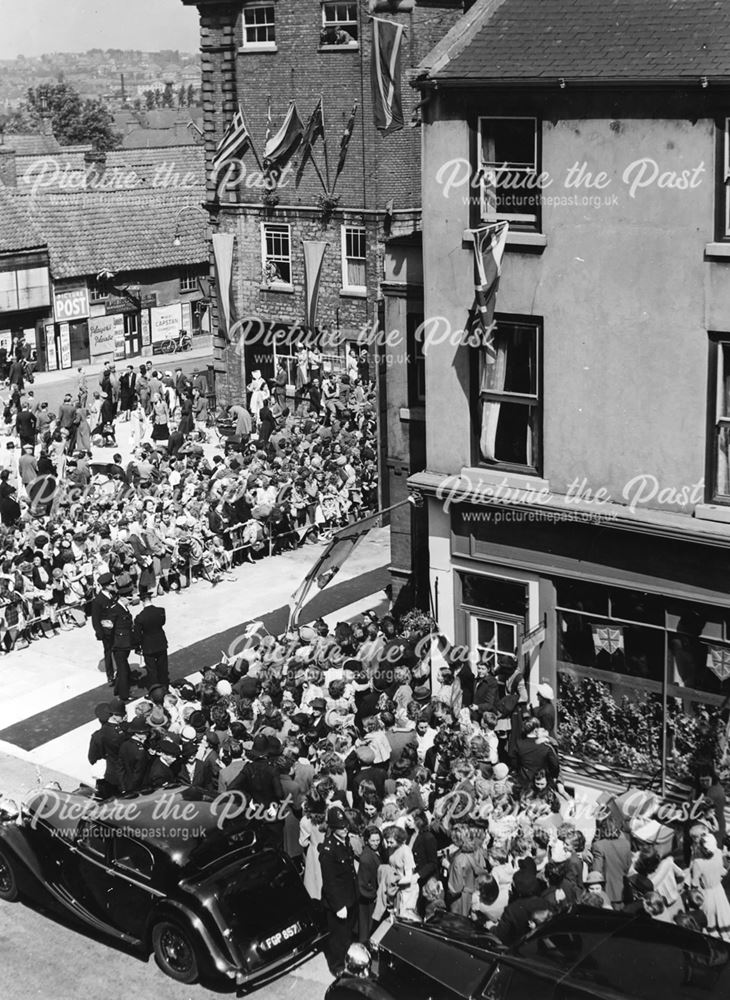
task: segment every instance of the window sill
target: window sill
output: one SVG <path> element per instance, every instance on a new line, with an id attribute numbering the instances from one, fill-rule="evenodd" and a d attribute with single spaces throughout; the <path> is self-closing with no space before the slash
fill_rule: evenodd
<path id="1" fill-rule="evenodd" d="M 701 503 L 694 507 L 693 515 L 696 519 L 730 524 L 730 506 L 726 506 L 712 503 Z"/>
<path id="2" fill-rule="evenodd" d="M 414 406 L 406 408 L 400 408 L 399 413 L 399 419 L 404 422 L 425 422 L 425 404 L 417 406 Z"/>
<path id="3" fill-rule="evenodd" d="M 513 249 L 517 250 L 521 249 L 534 252 L 541 252 L 547 247 L 547 237 L 544 233 L 531 232 L 509 231 L 507 237 L 506 245 L 507 249 Z M 473 243 L 472 231 L 468 230 L 464 230 L 462 238 L 464 243 Z"/>
<path id="4" fill-rule="evenodd" d="M 339 292 L 340 297 L 360 298 L 362 299 L 367 298 L 367 288 L 341 288 Z"/>
<path id="5" fill-rule="evenodd" d="M 278 49 L 277 45 L 275 44 L 258 44 L 260 45 L 253 44 L 240 46 L 238 49 L 239 54 L 277 53 Z"/>
<path id="6" fill-rule="evenodd" d="M 262 284 L 260 287 L 260 291 L 265 292 L 277 293 L 294 294 L 294 287 L 290 284 Z"/>
<path id="7" fill-rule="evenodd" d="M 319 52 L 358 52 L 360 47 L 358 43 L 350 45 L 321 45 L 317 48 Z"/>
<path id="8" fill-rule="evenodd" d="M 705 257 L 711 259 L 725 259 L 730 258 L 730 242 L 712 242 L 705 245 Z"/>
<path id="9" fill-rule="evenodd" d="M 500 487 L 504 490 L 517 490 L 535 493 L 543 491 L 549 492 L 549 481 L 543 478 L 536 472 L 527 471 L 522 472 L 514 469 L 479 466 L 462 469 L 461 476 L 474 487 L 477 483 L 484 489 L 494 489 Z M 498 491 L 492 494 L 498 500 L 500 495 Z"/>

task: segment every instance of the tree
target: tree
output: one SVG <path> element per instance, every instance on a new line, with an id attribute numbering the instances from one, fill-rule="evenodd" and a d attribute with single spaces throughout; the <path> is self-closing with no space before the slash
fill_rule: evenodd
<path id="1" fill-rule="evenodd" d="M 147 110 L 152 110 L 155 106 L 155 92 L 150 89 L 144 91 L 145 102 Z"/>
<path id="2" fill-rule="evenodd" d="M 106 150 L 117 147 L 121 141 L 121 136 L 113 130 L 113 116 L 102 101 L 89 99 L 83 100 L 76 90 L 64 82 L 53 84 L 46 83 L 28 90 L 26 102 L 12 115 L 8 130 L 17 133 L 38 130 L 47 116 L 50 120 L 53 133 L 62 145 L 84 144 L 91 143 L 95 149 Z"/>
<path id="3" fill-rule="evenodd" d="M 154 90 L 154 101 L 156 109 L 162 107 L 162 92 L 159 90 Z"/>
<path id="4" fill-rule="evenodd" d="M 174 104 L 174 92 L 172 83 L 168 81 L 165 85 L 164 91 L 162 97 L 162 107 L 172 108 Z"/>
<path id="5" fill-rule="evenodd" d="M 177 106 L 180 108 L 184 107 L 186 103 L 186 89 L 184 85 L 181 85 L 177 93 Z"/>
<path id="6" fill-rule="evenodd" d="M 134 110 L 138 112 L 142 110 L 142 104 L 141 100 L 138 96 L 134 101 L 133 104 Z"/>
<path id="7" fill-rule="evenodd" d="M 192 107 L 195 102 L 195 89 L 193 84 L 189 84 L 187 90 L 187 102 L 188 106 Z"/>

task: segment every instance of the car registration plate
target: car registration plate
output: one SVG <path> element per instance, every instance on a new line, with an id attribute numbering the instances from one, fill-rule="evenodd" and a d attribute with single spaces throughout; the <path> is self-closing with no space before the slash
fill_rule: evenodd
<path id="1" fill-rule="evenodd" d="M 301 923 L 297 922 L 263 940 L 260 946 L 262 950 L 268 951 L 293 938 L 302 931 Z"/>

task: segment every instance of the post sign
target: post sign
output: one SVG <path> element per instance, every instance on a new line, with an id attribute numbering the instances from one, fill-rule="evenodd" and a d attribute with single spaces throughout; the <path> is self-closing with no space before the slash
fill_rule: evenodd
<path id="1" fill-rule="evenodd" d="M 54 290 L 54 307 L 56 320 L 60 323 L 89 317 L 89 306 L 88 291 L 86 287 L 61 291 Z"/>
<path id="2" fill-rule="evenodd" d="M 113 316 L 90 317 L 88 324 L 89 328 L 89 342 L 91 358 L 95 360 L 113 355 L 115 350 L 115 320 Z"/>
<path id="3" fill-rule="evenodd" d="M 192 313 L 191 304 L 189 301 L 181 302 L 182 320 L 182 328 L 186 330 L 192 337 Z"/>
<path id="4" fill-rule="evenodd" d="M 61 368 L 66 369 L 71 367 L 71 357 L 70 332 L 68 323 L 61 323 L 59 327 L 60 337 Z"/>
<path id="5" fill-rule="evenodd" d="M 151 309 L 150 314 L 151 337 L 153 343 L 177 338 L 181 327 L 182 316 L 180 303 Z"/>

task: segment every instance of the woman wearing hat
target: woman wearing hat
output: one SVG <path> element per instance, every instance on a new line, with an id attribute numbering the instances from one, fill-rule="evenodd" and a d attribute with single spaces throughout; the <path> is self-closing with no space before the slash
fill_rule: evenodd
<path id="1" fill-rule="evenodd" d="M 715 838 L 706 826 L 699 824 L 690 829 L 690 837 L 692 844 L 692 858 L 689 870 L 689 882 L 697 897 L 701 898 L 700 907 L 707 920 L 706 932 L 710 935 L 730 942 L 730 904 L 723 885 L 725 874 L 722 852 L 718 847 Z"/>
<path id="2" fill-rule="evenodd" d="M 152 414 L 153 420 L 152 439 L 155 441 L 167 441 L 169 438 L 169 410 L 167 404 L 159 394 L 155 394 L 152 398 Z"/>

